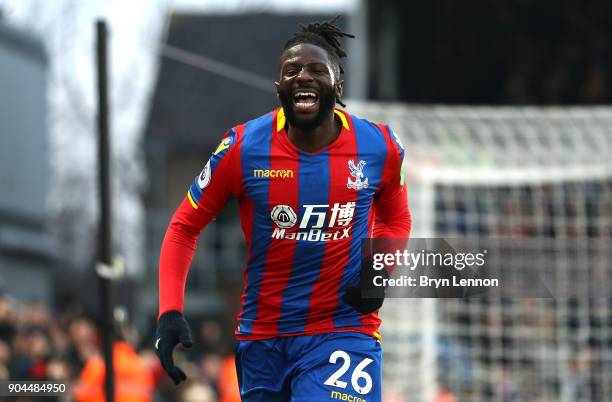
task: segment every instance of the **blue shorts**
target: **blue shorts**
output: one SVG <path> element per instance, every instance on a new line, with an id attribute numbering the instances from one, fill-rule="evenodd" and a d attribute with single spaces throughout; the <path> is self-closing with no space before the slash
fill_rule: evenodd
<path id="1" fill-rule="evenodd" d="M 326 334 L 297 336 L 248 341 L 238 341 L 236 345 L 236 363 L 241 396 L 243 402 L 316 402 L 330 401 L 381 402 L 382 349 L 379 341 L 365 334 L 357 332 L 335 332 Z"/>

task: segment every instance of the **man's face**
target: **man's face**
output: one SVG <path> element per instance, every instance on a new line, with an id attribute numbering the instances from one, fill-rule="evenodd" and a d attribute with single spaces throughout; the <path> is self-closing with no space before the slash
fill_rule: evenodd
<path id="1" fill-rule="evenodd" d="M 280 66 L 280 76 L 277 84 L 277 92 L 288 121 L 293 126 L 303 129 L 310 130 L 318 127 L 333 110 L 336 102 L 336 97 L 341 95 L 342 83 L 337 81 L 332 63 L 325 49 L 309 44 L 300 44 L 287 49 L 282 56 Z"/>

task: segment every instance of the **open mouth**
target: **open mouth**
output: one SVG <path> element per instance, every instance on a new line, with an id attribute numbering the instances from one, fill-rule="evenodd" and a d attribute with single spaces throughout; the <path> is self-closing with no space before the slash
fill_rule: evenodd
<path id="1" fill-rule="evenodd" d="M 293 93 L 294 108 L 296 112 L 305 113 L 310 113 L 316 111 L 318 103 L 318 94 L 313 90 L 298 90 Z"/>

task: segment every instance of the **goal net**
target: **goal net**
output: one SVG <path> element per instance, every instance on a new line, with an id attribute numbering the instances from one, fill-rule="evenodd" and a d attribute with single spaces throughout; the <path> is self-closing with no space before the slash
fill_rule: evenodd
<path id="1" fill-rule="evenodd" d="M 372 120 L 388 123 L 400 137 L 406 149 L 406 172 L 413 223 L 412 238 L 446 237 L 511 238 L 540 245 L 543 253 L 513 262 L 535 270 L 555 271 L 555 288 L 569 290 L 552 298 L 504 298 L 484 297 L 464 299 L 399 298 L 386 300 L 381 312 L 384 355 L 384 397 L 387 402 L 513 401 L 528 402 L 574 402 L 607 400 L 612 393 L 612 296 L 580 292 L 582 268 L 586 275 L 599 275 L 598 280 L 609 284 L 612 273 L 612 108 L 460 107 L 428 107 L 350 102 L 350 112 Z"/>

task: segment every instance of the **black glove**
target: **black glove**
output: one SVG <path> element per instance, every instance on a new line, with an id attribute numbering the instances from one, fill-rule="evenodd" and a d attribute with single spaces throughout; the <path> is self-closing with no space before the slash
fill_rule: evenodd
<path id="1" fill-rule="evenodd" d="M 382 276 L 382 278 L 389 278 L 388 271 L 384 269 L 377 271 L 373 269 L 371 263 L 370 265 L 362 268 L 360 275 L 360 285 L 356 286 L 348 287 L 343 297 L 344 302 L 349 304 L 362 314 L 369 314 L 379 309 L 383 304 L 385 296 L 385 287 L 373 285 L 373 280 L 375 276 Z"/>
<path id="2" fill-rule="evenodd" d="M 165 313 L 159 318 L 156 332 L 155 351 L 160 360 L 162 366 L 176 386 L 182 381 L 186 380 L 186 375 L 182 370 L 174 365 L 172 353 L 175 346 L 180 342 L 184 347 L 189 348 L 193 345 L 189 324 L 181 313 L 177 311 L 170 311 Z"/>
<path id="3" fill-rule="evenodd" d="M 344 301 L 354 307 L 359 313 L 364 314 L 368 314 L 373 312 L 379 309 L 383 305 L 384 297 L 384 288 L 382 292 L 382 296 L 374 296 L 369 293 L 371 292 L 365 292 L 368 296 L 366 297 L 362 296 L 362 289 L 356 285 L 356 287 L 348 287 L 343 298 Z"/>

